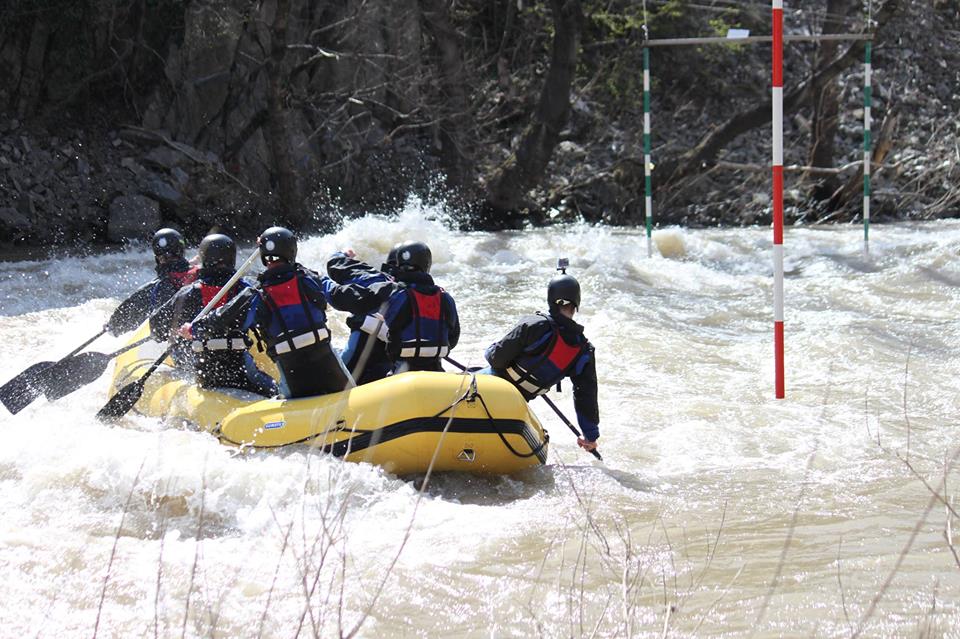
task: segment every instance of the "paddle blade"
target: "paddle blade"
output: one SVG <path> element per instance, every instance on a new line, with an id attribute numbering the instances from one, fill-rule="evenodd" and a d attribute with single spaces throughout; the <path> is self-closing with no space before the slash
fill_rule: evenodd
<path id="1" fill-rule="evenodd" d="M 10 380 L 0 387 L 0 401 L 13 415 L 18 413 L 44 393 L 44 371 L 53 365 L 53 362 L 45 361 L 31 366 Z"/>
<path id="2" fill-rule="evenodd" d="M 43 373 L 44 379 L 44 393 L 49 401 L 55 401 L 96 380 L 102 375 L 113 355 L 95 352 L 87 352 L 76 356 L 65 359 L 53 365 Z"/>
<path id="3" fill-rule="evenodd" d="M 133 408 L 142 395 L 146 378 L 145 376 L 121 388 L 101 409 L 96 416 L 98 420 L 105 422 L 112 422 L 122 417 Z"/>

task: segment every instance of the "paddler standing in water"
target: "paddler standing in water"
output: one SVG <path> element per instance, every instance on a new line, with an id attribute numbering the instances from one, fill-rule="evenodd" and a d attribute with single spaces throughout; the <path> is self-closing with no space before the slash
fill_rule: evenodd
<path id="1" fill-rule="evenodd" d="M 178 366 L 196 371 L 198 384 L 203 388 L 220 387 L 238 388 L 267 396 L 275 395 L 278 389 L 272 378 L 258 368 L 248 350 L 250 343 L 243 332 L 232 330 L 217 334 L 209 330 L 206 339 L 196 339 L 176 345 L 172 354 Z M 180 290 L 150 317 L 151 332 L 159 342 L 169 339 L 171 327 L 180 327 L 183 318 L 195 317 L 232 277 L 236 269 L 236 245 L 231 238 L 223 234 L 211 234 L 204 238 L 199 247 L 201 266 L 198 280 Z M 242 279 L 217 304 L 222 306 L 250 285 Z"/>
<path id="2" fill-rule="evenodd" d="M 155 233 L 151 243 L 155 258 L 156 278 L 141 287 L 120 304 L 111 316 L 105 327 L 114 336 L 136 329 L 155 310 L 164 304 L 182 287 L 195 281 L 198 274 L 198 268 L 192 265 L 184 258 L 186 243 L 181 233 L 171 228 L 162 228 Z"/>
<path id="3" fill-rule="evenodd" d="M 258 286 L 245 289 L 223 307 L 191 324 L 183 324 L 179 334 L 186 339 L 202 339 L 234 329 L 244 332 L 253 328 L 266 344 L 267 354 L 277 363 L 281 376 L 280 392 L 284 397 L 293 398 L 339 392 L 348 386 L 349 375 L 331 347 L 325 312 L 327 304 L 350 313 L 366 313 L 383 302 L 374 291 L 355 285 L 340 286 L 330 279 L 307 269 L 295 261 L 298 241 L 291 231 L 282 227 L 270 227 L 258 239 L 261 261 L 268 268 L 258 276 Z M 384 298 L 391 289 L 384 289 Z"/>
<path id="4" fill-rule="evenodd" d="M 562 259 L 560 269 L 563 273 L 553 278 L 548 285 L 548 314 L 540 313 L 524 318 L 504 337 L 486 349 L 485 357 L 491 368 L 482 372 L 491 372 L 513 383 L 528 401 L 547 392 L 565 377 L 569 377 L 573 385 L 574 404 L 578 421 L 584 436 L 578 438 L 578 445 L 587 450 L 596 450 L 599 434 L 599 416 L 594 348 L 583 334 L 584 328 L 573 320 L 581 300 L 580 285 L 575 278 L 565 273 L 566 261 Z"/>

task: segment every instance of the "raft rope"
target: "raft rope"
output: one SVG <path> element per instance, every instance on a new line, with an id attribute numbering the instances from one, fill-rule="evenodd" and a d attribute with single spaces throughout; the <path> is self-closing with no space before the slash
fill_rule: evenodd
<path id="1" fill-rule="evenodd" d="M 521 453 L 512 446 L 498 427 L 482 396 L 479 392 L 477 386 L 475 373 L 471 373 L 471 381 L 467 390 L 450 405 L 434 415 L 433 418 L 439 417 L 459 404 L 465 401 L 470 403 L 478 398 L 482 405 L 493 430 L 498 436 L 509 452 L 518 457 L 524 459 L 532 457 L 539 454 L 543 448 L 549 441 L 549 435 L 544 430 L 544 440 L 536 448 L 532 448 L 530 453 Z"/>

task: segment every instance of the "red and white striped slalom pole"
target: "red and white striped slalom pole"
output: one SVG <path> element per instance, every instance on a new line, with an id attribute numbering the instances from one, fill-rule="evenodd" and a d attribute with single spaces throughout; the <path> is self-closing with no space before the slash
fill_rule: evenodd
<path id="1" fill-rule="evenodd" d="M 773 247 L 775 358 L 775 396 L 779 399 L 785 397 L 784 367 L 784 338 L 783 233 L 783 63 L 783 0 L 772 0 L 772 127 L 773 227 L 774 234 Z"/>

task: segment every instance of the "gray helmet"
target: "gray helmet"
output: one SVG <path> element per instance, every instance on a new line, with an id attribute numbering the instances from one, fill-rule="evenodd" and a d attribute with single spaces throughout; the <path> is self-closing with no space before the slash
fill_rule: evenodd
<path id="1" fill-rule="evenodd" d="M 548 285 L 547 300 L 550 311 L 567 304 L 572 304 L 575 308 L 579 308 L 581 297 L 580 285 L 574 277 L 566 274 L 555 276 Z"/>
<path id="2" fill-rule="evenodd" d="M 297 238 L 290 230 L 283 227 L 276 226 L 269 228 L 262 233 L 257 241 L 260 250 L 261 262 L 265 265 L 277 259 L 294 264 L 297 253 Z"/>
<path id="3" fill-rule="evenodd" d="M 420 271 L 425 273 L 429 273 L 432 266 L 432 253 L 429 247 L 425 243 L 417 241 L 408 241 L 396 245 L 390 253 L 395 253 L 395 261 L 399 271 Z M 390 259 L 388 256 L 388 263 Z"/>
<path id="4" fill-rule="evenodd" d="M 181 233 L 175 229 L 169 228 L 162 228 L 155 233 L 152 239 L 151 243 L 154 254 L 156 258 L 165 257 L 183 257 L 185 252 L 186 243 Z"/>
<path id="5" fill-rule="evenodd" d="M 201 264 L 204 269 L 229 270 L 234 270 L 236 266 L 236 259 L 237 247 L 232 238 L 223 234 L 212 234 L 207 236 L 201 241 L 198 252 L 201 260 Z"/>

